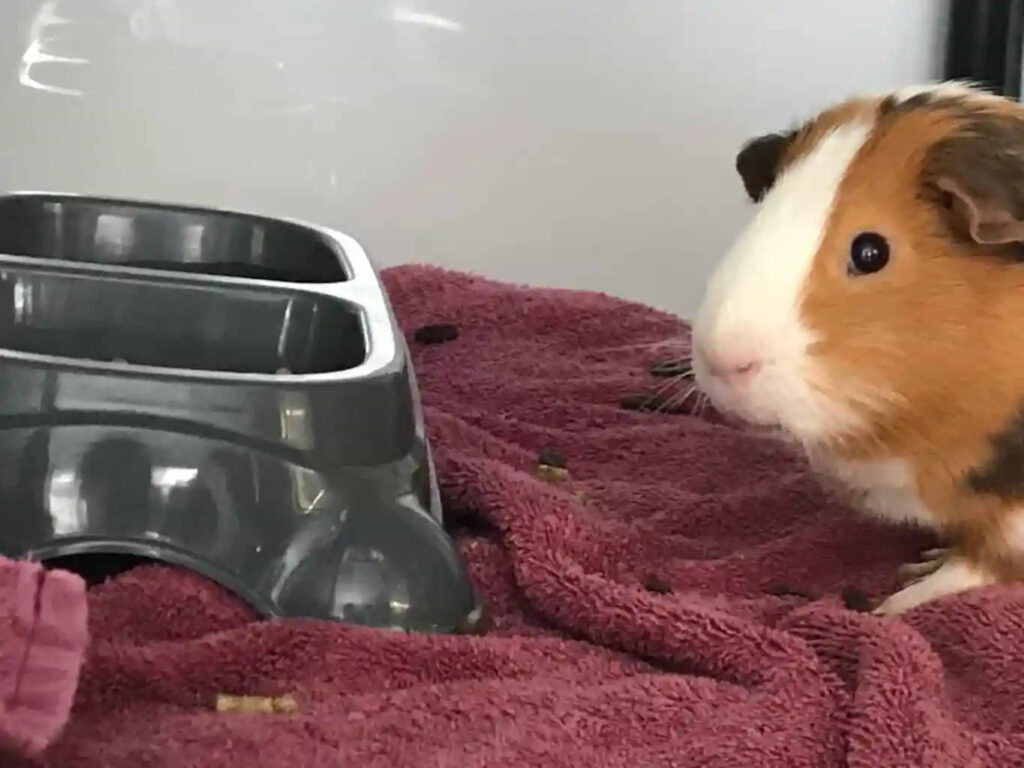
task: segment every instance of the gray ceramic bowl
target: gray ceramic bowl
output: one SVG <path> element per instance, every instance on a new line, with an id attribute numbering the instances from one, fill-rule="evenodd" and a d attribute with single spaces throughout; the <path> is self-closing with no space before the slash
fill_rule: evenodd
<path id="1" fill-rule="evenodd" d="M 0 551 L 3 555 L 47 560 L 98 553 L 136 555 L 190 567 L 231 589 L 265 615 L 321 617 L 374 626 L 431 631 L 472 630 L 481 615 L 460 557 L 441 525 L 441 512 L 411 364 L 380 281 L 359 245 L 346 235 L 304 224 L 221 211 L 28 192 L 0 197 Z"/>

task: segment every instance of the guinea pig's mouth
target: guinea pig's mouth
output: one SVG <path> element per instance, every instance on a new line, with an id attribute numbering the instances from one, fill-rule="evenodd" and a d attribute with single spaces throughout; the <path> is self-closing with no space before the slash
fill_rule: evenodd
<path id="1" fill-rule="evenodd" d="M 742 386 L 733 386 L 713 374 L 699 356 L 695 355 L 692 362 L 695 382 L 698 390 L 706 395 L 715 409 L 724 415 L 753 427 L 782 429 L 783 425 L 774 408 L 770 407 L 764 392 L 766 384 L 770 390 L 771 384 L 764 371 L 757 374 L 755 380 L 744 382 Z"/>
<path id="2" fill-rule="evenodd" d="M 695 378 L 698 389 L 706 395 L 712 405 L 725 419 L 753 435 L 775 439 L 790 443 L 812 443 L 822 438 L 825 424 L 819 417 L 823 410 L 820 398 L 799 373 L 799 365 L 767 365 L 751 379 L 735 384 L 724 381 L 710 373 L 707 368 L 694 359 Z"/>

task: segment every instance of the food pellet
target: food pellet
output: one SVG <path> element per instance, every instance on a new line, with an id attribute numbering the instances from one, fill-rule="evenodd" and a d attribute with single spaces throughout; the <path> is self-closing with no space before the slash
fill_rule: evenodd
<path id="1" fill-rule="evenodd" d="M 672 587 L 662 578 L 655 574 L 649 574 L 643 578 L 643 588 L 649 592 L 663 595 L 672 593 Z"/>
<path id="2" fill-rule="evenodd" d="M 251 696 L 243 696 L 224 694 L 218 694 L 215 703 L 215 711 L 223 713 L 229 712 L 246 713 L 279 714 L 292 713 L 297 711 L 298 707 L 294 697 L 290 695 L 285 695 L 277 697 Z"/>
<path id="3" fill-rule="evenodd" d="M 550 483 L 558 483 L 568 479 L 569 473 L 567 469 L 541 464 L 536 467 L 535 472 L 536 476 L 540 479 Z"/>
<path id="4" fill-rule="evenodd" d="M 656 377 L 668 378 L 682 376 L 691 372 L 692 368 L 690 360 L 686 358 L 674 360 L 662 360 L 653 362 L 649 367 L 650 374 Z"/>
<path id="5" fill-rule="evenodd" d="M 564 469 L 567 468 L 567 462 L 565 457 L 561 452 L 554 448 L 549 447 L 542 450 L 538 456 L 538 463 L 546 466 Z"/>
<path id="6" fill-rule="evenodd" d="M 414 340 L 422 344 L 434 344 L 452 341 L 458 338 L 459 334 L 458 326 L 454 324 L 433 324 L 423 326 L 414 332 Z"/>

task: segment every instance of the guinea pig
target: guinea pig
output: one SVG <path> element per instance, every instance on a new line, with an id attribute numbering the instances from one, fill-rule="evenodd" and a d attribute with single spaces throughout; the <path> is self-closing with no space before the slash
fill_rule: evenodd
<path id="1" fill-rule="evenodd" d="M 928 527 L 948 546 L 904 567 L 905 584 L 876 607 L 878 615 L 897 615 L 932 600 L 971 589 L 1024 578 L 1024 106 L 965 83 L 948 82 L 847 100 L 793 129 L 750 140 L 737 155 L 736 169 L 758 210 L 712 274 L 693 326 L 693 367 L 696 381 L 719 411 L 789 436 L 803 448 L 814 466 L 848 490 L 861 509 L 890 521 Z"/>

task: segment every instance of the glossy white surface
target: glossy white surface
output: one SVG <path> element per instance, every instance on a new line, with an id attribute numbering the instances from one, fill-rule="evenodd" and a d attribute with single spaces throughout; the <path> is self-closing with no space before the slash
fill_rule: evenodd
<path id="1" fill-rule="evenodd" d="M 731 166 L 738 144 L 756 132 L 775 129 L 839 96 L 930 79 L 938 74 L 945 3 L 925 0 L 870 4 L 861 0 L 775 0 L 771 3 L 711 0 L 379 0 L 2 0 L 0 15 L 0 189 L 43 189 L 210 204 L 305 219 L 355 235 L 378 265 L 427 260 L 517 281 L 599 289 L 688 313 L 696 307 L 706 274 L 750 211 Z"/>

